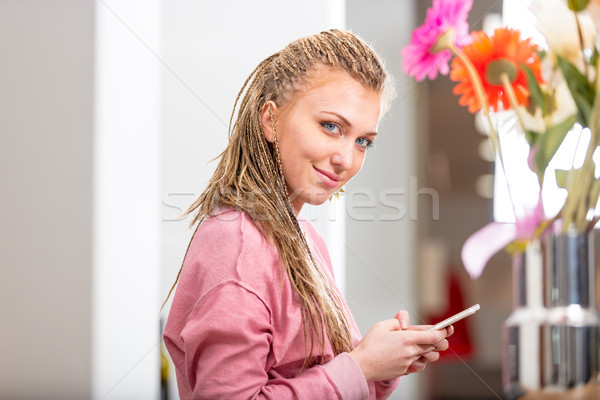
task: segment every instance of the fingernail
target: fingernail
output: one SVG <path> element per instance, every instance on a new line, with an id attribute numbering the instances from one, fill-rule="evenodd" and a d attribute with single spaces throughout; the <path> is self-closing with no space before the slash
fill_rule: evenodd
<path id="1" fill-rule="evenodd" d="M 406 321 L 405 320 L 401 320 L 400 322 L 401 328 L 404 329 L 402 330 L 407 329 L 408 325 Z"/>

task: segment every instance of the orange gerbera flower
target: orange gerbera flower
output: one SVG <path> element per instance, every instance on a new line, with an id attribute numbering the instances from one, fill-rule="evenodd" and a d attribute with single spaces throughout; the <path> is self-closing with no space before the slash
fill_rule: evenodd
<path id="1" fill-rule="evenodd" d="M 492 37 L 481 31 L 472 33 L 473 42 L 461 50 L 470 59 L 481 80 L 484 92 L 490 107 L 497 112 L 500 105 L 505 109 L 511 108 L 508 96 L 500 78 L 500 74 L 506 74 L 514 91 L 518 105 L 528 106 L 529 92 L 527 78 L 521 67 L 521 62 L 530 68 L 538 82 L 542 82 L 541 73 L 541 62 L 535 50 L 535 45 L 531 44 L 529 39 L 521 40 L 519 31 L 508 28 L 498 28 Z M 460 82 L 453 89 L 453 94 L 460 95 L 459 104 L 463 106 L 468 106 L 469 112 L 474 113 L 481 109 L 481 102 L 477 96 L 465 65 L 459 58 L 455 57 L 451 64 L 450 80 Z"/>

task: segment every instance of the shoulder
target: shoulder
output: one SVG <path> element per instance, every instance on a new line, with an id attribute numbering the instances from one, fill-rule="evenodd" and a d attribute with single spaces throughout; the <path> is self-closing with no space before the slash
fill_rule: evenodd
<path id="1" fill-rule="evenodd" d="M 244 235 L 261 235 L 254 226 L 250 217 L 245 212 L 231 208 L 217 208 L 212 214 L 204 219 L 200 224 L 197 229 L 192 242 L 204 239 L 216 239 L 223 240 L 225 239 L 236 240 L 240 238 Z"/>
<path id="2" fill-rule="evenodd" d="M 251 218 L 245 212 L 230 208 L 218 208 L 215 212 L 204 220 L 198 227 L 192 238 L 188 252 L 188 256 L 194 257 L 195 253 L 200 252 L 205 256 L 210 254 L 218 256 L 227 255 L 234 255 L 238 256 L 248 250 L 248 247 L 255 248 L 259 245 L 263 249 L 267 244 L 261 233 Z"/>
<path id="3" fill-rule="evenodd" d="M 230 208 L 219 208 L 199 225 L 191 240 L 183 265 L 180 281 L 182 285 L 186 282 L 191 283 L 196 295 L 200 295 L 219 283 L 229 279 L 237 281 L 249 287 L 257 286 L 261 281 L 272 277 L 274 272 L 279 270 L 279 256 L 275 245 L 265 239 L 250 216 L 242 211 Z"/>

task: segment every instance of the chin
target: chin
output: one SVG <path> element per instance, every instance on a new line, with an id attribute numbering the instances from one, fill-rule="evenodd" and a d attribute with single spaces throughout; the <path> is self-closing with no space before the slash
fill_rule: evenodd
<path id="1" fill-rule="evenodd" d="M 301 190 L 302 196 L 298 196 L 298 200 L 302 202 L 302 204 L 309 204 L 315 206 L 321 205 L 328 201 L 328 199 L 336 193 L 340 188 L 335 188 L 333 189 L 321 187 L 321 185 L 316 186 L 310 186 L 309 188 Z M 290 197 L 293 199 L 293 196 Z"/>
<path id="2" fill-rule="evenodd" d="M 323 193 L 316 196 L 310 198 L 306 203 L 307 204 L 315 205 L 316 206 L 324 204 L 327 200 L 333 196 L 333 193 Z"/>
<path id="3" fill-rule="evenodd" d="M 318 206 L 324 204 L 328 199 L 328 198 L 326 199 L 321 199 L 309 202 L 306 203 L 311 205 Z"/>

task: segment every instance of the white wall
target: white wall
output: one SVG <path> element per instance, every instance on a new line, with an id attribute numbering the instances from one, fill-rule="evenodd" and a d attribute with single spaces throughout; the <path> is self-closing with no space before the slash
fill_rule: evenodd
<path id="1" fill-rule="evenodd" d="M 416 218 L 410 217 L 416 215 L 415 186 L 420 188 L 416 170 L 417 93 L 415 83 L 401 72 L 400 49 L 408 43 L 416 16 L 416 2 L 411 1 L 383 0 L 368 2 L 357 0 L 346 0 L 347 27 L 372 44 L 385 61 L 391 75 L 395 77 L 397 97 L 387 115 L 379 127 L 379 134 L 374 148 L 369 150 L 363 168 L 349 186 L 347 195 L 346 282 L 348 303 L 363 334 L 377 321 L 392 318 L 399 309 L 409 310 L 413 323 L 423 323 L 418 320 L 415 287 L 417 283 L 416 270 Z M 418 399 L 417 375 L 403 378 L 391 398 Z"/>

